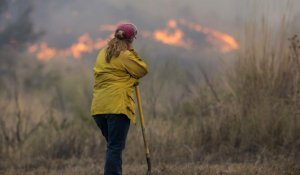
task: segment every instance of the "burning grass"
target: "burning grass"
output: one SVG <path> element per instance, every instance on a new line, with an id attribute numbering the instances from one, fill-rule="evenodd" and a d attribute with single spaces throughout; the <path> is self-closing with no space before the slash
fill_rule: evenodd
<path id="1" fill-rule="evenodd" d="M 191 32 L 196 32 L 199 36 L 203 35 L 206 39 L 208 44 L 223 53 L 227 53 L 235 50 L 239 48 L 239 44 L 234 37 L 228 34 L 212 29 L 204 27 L 199 24 L 188 21 L 184 19 L 177 20 L 173 19 L 169 19 L 166 28 L 162 29 L 157 29 L 154 31 L 141 31 L 141 36 L 145 39 L 149 39 L 163 44 L 182 48 L 186 49 L 197 48 L 199 49 L 197 42 L 193 37 L 188 35 L 190 31 Z M 90 53 L 100 49 L 104 47 L 108 41 L 113 37 L 113 33 L 118 25 L 125 21 L 121 21 L 117 24 L 111 25 L 112 24 L 100 26 L 101 32 L 107 32 L 112 33 L 105 38 L 98 38 L 93 40 L 87 32 L 78 37 L 77 42 L 73 43 L 69 48 L 61 49 L 48 46 L 48 43 L 42 42 L 38 44 L 34 44 L 30 45 L 27 49 L 28 52 L 35 55 L 39 60 L 48 61 L 54 58 L 62 57 L 67 58 L 69 57 L 78 59 L 83 57 L 84 54 Z"/>

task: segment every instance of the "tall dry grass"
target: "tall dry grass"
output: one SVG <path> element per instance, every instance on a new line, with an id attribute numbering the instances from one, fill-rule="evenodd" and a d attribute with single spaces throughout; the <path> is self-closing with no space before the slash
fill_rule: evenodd
<path id="1" fill-rule="evenodd" d="M 248 28 L 244 49 L 239 54 L 237 62 L 228 83 L 234 100 L 233 109 L 235 118 L 233 118 L 234 122 L 238 124 L 238 133 L 244 136 L 240 138 L 244 143 L 245 148 L 256 151 L 264 149 L 282 152 L 287 151 L 293 155 L 298 156 L 299 143 L 299 134 L 300 129 L 299 114 L 300 75 L 299 52 L 299 39 L 296 35 L 289 38 L 288 33 L 288 26 L 283 18 L 281 26 L 277 31 L 272 30 L 267 23 L 263 20 L 260 29 L 252 27 Z"/>

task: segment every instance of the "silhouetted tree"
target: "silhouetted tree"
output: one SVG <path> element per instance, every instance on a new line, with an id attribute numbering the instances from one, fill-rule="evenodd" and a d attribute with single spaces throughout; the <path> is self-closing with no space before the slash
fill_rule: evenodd
<path id="1" fill-rule="evenodd" d="M 17 53 L 25 49 L 29 43 L 34 42 L 38 37 L 42 35 L 42 32 L 36 32 L 34 29 L 34 25 L 31 19 L 31 14 L 33 10 L 32 0 L 17 0 L 13 1 L 9 0 L 0 0 L 0 86 L 4 84 L 4 79 L 10 79 L 14 76 L 16 68 L 16 63 L 18 59 Z"/>
<path id="2" fill-rule="evenodd" d="M 14 49 L 23 49 L 27 44 L 36 40 L 40 35 L 41 37 L 42 32 L 38 32 L 34 31 L 34 26 L 32 21 L 30 17 L 33 9 L 32 5 L 29 0 L 24 4 L 24 0 L 12 1 L 4 0 L 0 0 L 0 23 L 2 27 L 0 29 L 0 49 L 3 49 L 5 47 L 10 47 Z"/>

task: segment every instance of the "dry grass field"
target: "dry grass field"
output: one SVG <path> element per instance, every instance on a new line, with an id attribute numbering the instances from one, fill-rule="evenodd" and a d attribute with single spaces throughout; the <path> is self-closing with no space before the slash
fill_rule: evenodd
<path id="1" fill-rule="evenodd" d="M 241 40 L 241 48 L 232 58 L 229 66 L 224 64 L 224 68 L 215 76 L 209 76 L 202 70 L 195 75 L 185 67 L 154 67 L 148 77 L 141 81 L 142 97 L 146 119 L 146 129 L 153 165 L 153 175 L 300 175 L 300 44 L 299 37 L 291 35 L 288 30 L 289 26 L 283 18 L 281 27 L 274 31 L 264 20 L 258 24 L 250 24 Z M 105 154 L 105 142 L 89 113 L 93 85 L 91 65 L 83 60 L 54 60 L 43 63 L 25 54 L 8 49 L 0 52 L 1 58 L 13 58 L 0 64 L 0 70 L 4 72 L 0 77 L 0 175 L 94 175 L 102 173 L 103 161 Z M 123 170 L 125 175 L 140 175 L 146 173 L 146 163 L 144 159 L 141 132 L 138 124 L 131 126 L 124 154 L 124 165 Z M 174 70 L 172 75 L 164 72 Z M 175 71 L 181 71 L 180 77 Z M 191 80 L 200 80 L 201 83 Z M 14 64 L 14 59 L 19 59 Z"/>
<path id="2" fill-rule="evenodd" d="M 219 164 L 197 163 L 173 164 L 164 164 L 156 165 L 152 172 L 153 175 L 219 175 L 282 175 L 299 174 L 300 172 L 299 166 L 297 167 L 290 165 L 283 165 L 278 162 L 261 163 L 255 162 L 257 163 L 223 163 Z M 65 161 L 57 160 L 59 161 L 52 161 L 48 163 L 43 166 L 35 167 L 25 166 L 23 167 L 13 168 L 0 174 L 7 175 L 72 175 L 87 175 L 85 174 L 93 175 L 97 175 L 102 174 L 98 172 L 103 172 L 102 167 L 102 162 L 95 162 L 95 160 L 71 160 Z M 124 175 L 138 175 L 145 174 L 146 170 L 146 166 L 139 164 L 131 164 L 129 165 L 125 164 L 123 168 L 124 168 Z"/>

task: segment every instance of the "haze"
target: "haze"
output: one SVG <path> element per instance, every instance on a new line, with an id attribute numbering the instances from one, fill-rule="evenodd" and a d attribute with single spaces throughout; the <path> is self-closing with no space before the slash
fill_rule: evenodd
<path id="1" fill-rule="evenodd" d="M 275 23 L 279 22 L 283 13 L 286 8 L 291 8 L 291 16 L 299 15 L 300 2 L 295 0 L 289 2 L 294 5 L 288 5 L 287 1 L 275 0 L 264 1 L 236 0 L 192 0 L 180 1 L 164 0 L 156 1 L 120 0 L 112 0 L 108 1 L 98 0 L 66 0 L 62 1 L 58 0 L 35 0 L 34 7 L 33 18 L 37 29 L 41 29 L 46 31 L 45 35 L 41 40 L 48 42 L 51 46 L 66 47 L 84 33 L 88 33 L 95 37 L 99 34 L 99 29 L 101 25 L 108 24 L 115 24 L 120 21 L 125 20 L 135 23 L 141 30 L 153 30 L 156 28 L 161 28 L 165 26 L 169 19 L 178 19 L 183 18 L 207 27 L 213 28 L 232 35 L 237 36 L 244 26 L 245 20 L 253 13 L 263 13 L 267 14 L 271 21 Z M 259 7 L 256 12 L 252 11 L 252 6 Z"/>

